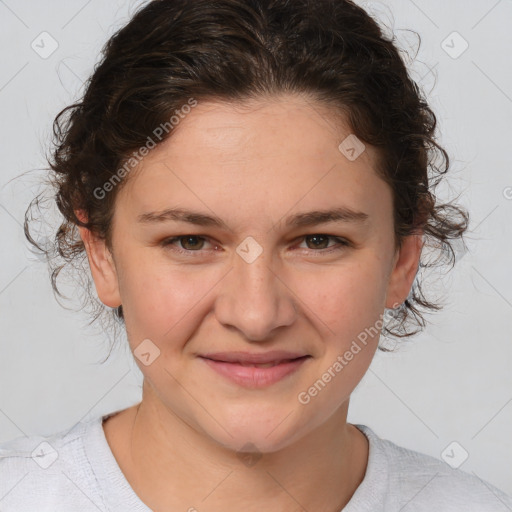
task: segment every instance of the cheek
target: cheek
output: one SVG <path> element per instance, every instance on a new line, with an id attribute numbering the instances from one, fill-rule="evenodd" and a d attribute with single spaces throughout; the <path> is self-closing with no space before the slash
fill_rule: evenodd
<path id="1" fill-rule="evenodd" d="M 374 256 L 375 252 L 369 250 L 361 252 L 351 260 L 347 259 L 346 264 L 329 268 L 322 272 L 302 273 L 297 276 L 295 291 L 300 300 L 317 320 L 324 324 L 325 335 L 330 338 L 335 337 L 346 340 L 356 336 L 365 328 L 375 323 L 376 319 L 383 313 L 386 293 L 385 274 L 382 261 Z"/>
<path id="2" fill-rule="evenodd" d="M 132 339 L 131 343 L 136 345 L 138 339 L 154 339 L 159 345 L 166 340 L 175 339 L 178 348 L 180 339 L 187 339 L 187 332 L 194 329 L 194 323 L 200 314 L 204 314 L 209 302 L 209 293 L 215 289 L 215 285 L 223 276 L 217 272 L 206 272 L 198 268 L 194 271 L 186 271 L 173 264 L 173 266 L 147 258 L 135 258 L 125 262 L 120 283 L 121 296 L 127 331 Z"/>
<path id="3" fill-rule="evenodd" d="M 302 388 L 298 399 L 301 404 L 312 403 L 315 411 L 313 422 L 319 425 L 338 407 L 347 400 L 368 369 L 376 351 L 382 326 L 383 307 L 385 296 L 383 283 L 385 277 L 380 261 L 369 252 L 358 264 L 348 264 L 318 275 L 312 275 L 300 281 L 300 298 L 309 297 L 304 302 L 307 306 L 304 310 L 314 324 L 316 331 L 321 333 L 323 351 L 320 355 L 321 363 Z"/>

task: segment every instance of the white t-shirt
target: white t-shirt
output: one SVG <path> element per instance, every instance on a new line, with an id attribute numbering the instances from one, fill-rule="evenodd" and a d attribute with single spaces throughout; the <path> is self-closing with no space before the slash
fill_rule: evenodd
<path id="1" fill-rule="evenodd" d="M 0 512 L 151 512 L 135 493 L 124 476 L 107 442 L 101 423 L 108 415 L 76 424 L 71 430 L 48 437 L 37 436 L 21 437 L 0 445 Z M 477 512 L 512 512 L 512 498 L 488 483 L 432 457 L 398 446 L 390 441 L 381 439 L 366 425 L 355 425 L 369 439 L 369 457 L 365 477 L 348 504 L 340 512 L 446 512 L 450 511 Z M 190 504 L 201 512 L 201 502 Z"/>

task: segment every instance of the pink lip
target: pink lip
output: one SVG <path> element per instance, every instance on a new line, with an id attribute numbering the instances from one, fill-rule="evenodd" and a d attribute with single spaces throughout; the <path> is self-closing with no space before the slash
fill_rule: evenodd
<path id="1" fill-rule="evenodd" d="M 217 361 L 226 362 L 261 363 L 262 364 L 281 361 L 282 360 L 295 359 L 308 355 L 304 353 L 279 350 L 275 350 L 262 353 L 253 353 L 238 351 L 231 351 L 221 352 L 202 354 L 201 357 Z"/>
<path id="2" fill-rule="evenodd" d="M 249 388 L 261 388 L 269 386 L 277 382 L 296 371 L 310 356 L 303 356 L 296 359 L 283 361 L 275 366 L 265 368 L 250 366 L 244 366 L 236 362 L 230 362 L 215 360 L 201 356 L 201 359 L 205 361 L 213 370 L 239 385 Z M 261 361 L 261 363 L 277 361 L 281 358 L 275 358 L 268 361 Z M 250 362 L 245 363 L 250 365 Z"/>

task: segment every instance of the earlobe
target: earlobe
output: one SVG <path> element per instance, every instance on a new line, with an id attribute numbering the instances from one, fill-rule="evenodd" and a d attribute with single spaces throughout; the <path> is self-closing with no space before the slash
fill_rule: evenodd
<path id="1" fill-rule="evenodd" d="M 82 226 L 78 227 L 85 248 L 91 272 L 95 285 L 98 296 L 102 303 L 109 307 L 114 308 L 121 305 L 117 273 L 114 261 L 111 253 L 106 244 L 105 240 L 101 239 L 90 230 Z M 83 221 L 83 216 L 78 217 Z"/>
<path id="2" fill-rule="evenodd" d="M 393 308 L 402 303 L 406 300 L 409 294 L 418 269 L 423 243 L 423 233 L 422 232 L 406 236 L 394 260 L 395 262 L 389 280 L 385 308 Z"/>

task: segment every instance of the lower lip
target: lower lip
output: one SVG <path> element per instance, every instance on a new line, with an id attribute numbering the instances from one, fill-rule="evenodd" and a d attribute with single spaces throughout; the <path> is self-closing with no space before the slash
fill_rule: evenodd
<path id="1" fill-rule="evenodd" d="M 290 361 L 283 362 L 274 366 L 265 368 L 248 366 L 243 366 L 239 364 L 217 361 L 201 357 L 210 367 L 220 374 L 239 385 L 249 388 L 261 388 L 269 386 L 281 380 L 296 371 L 311 356 L 307 356 Z"/>

